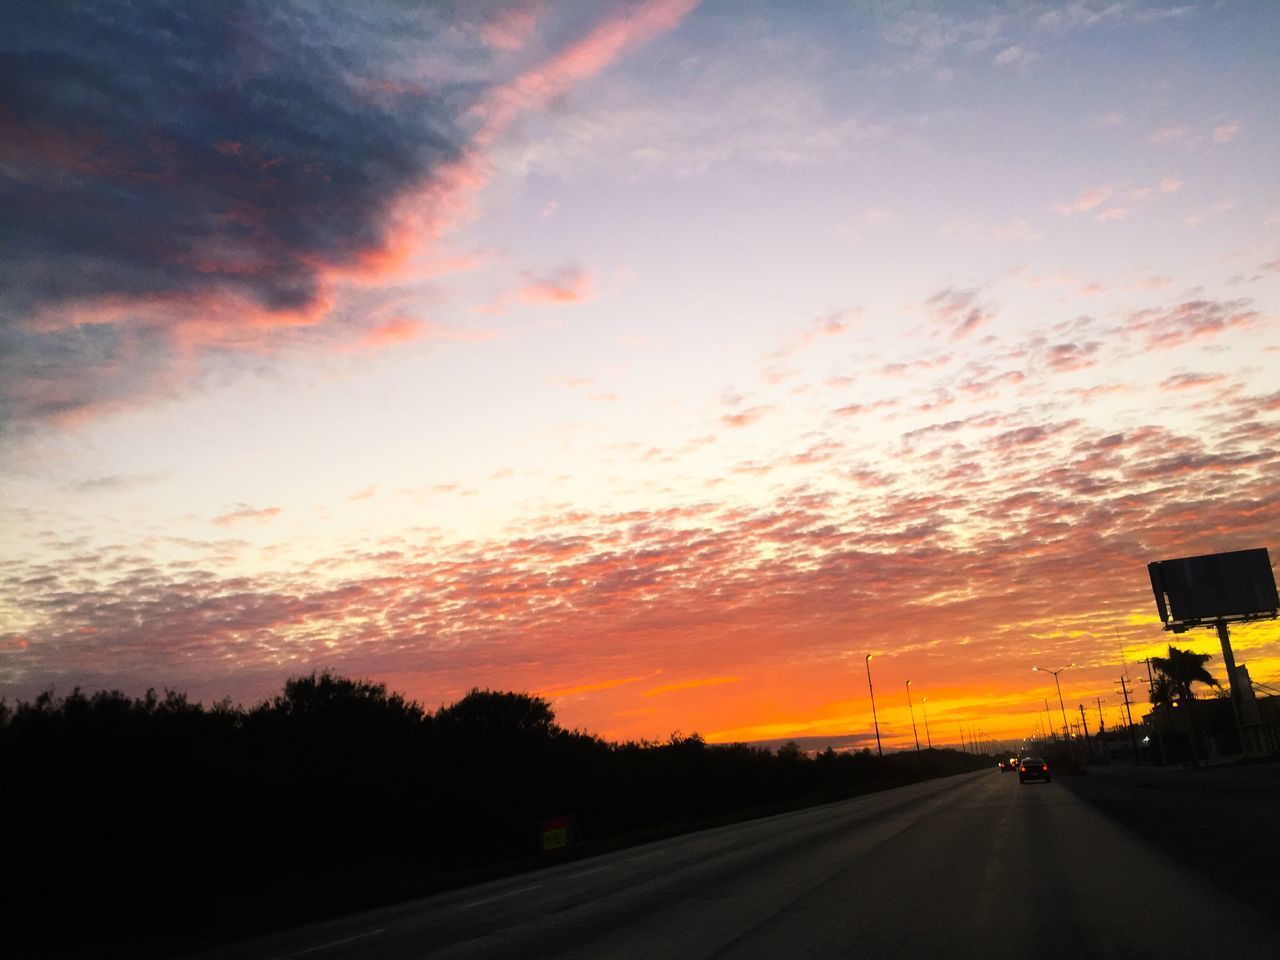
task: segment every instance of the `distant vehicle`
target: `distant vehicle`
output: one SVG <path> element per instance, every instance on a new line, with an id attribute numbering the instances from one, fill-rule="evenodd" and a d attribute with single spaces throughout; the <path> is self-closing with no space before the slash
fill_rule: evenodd
<path id="1" fill-rule="evenodd" d="M 1025 783 L 1029 780 L 1042 780 L 1048 783 L 1052 780 L 1047 762 L 1040 758 L 1032 757 L 1025 757 L 1017 765 L 1020 783 Z"/>
<path id="2" fill-rule="evenodd" d="M 1008 772 L 1017 769 L 1019 761 L 1015 756 L 1006 760 L 1002 759 L 999 763 L 1000 771 Z"/>

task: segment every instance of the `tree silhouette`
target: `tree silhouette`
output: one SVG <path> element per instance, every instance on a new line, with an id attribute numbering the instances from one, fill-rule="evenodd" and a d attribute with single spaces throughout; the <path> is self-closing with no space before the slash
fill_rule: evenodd
<path id="1" fill-rule="evenodd" d="M 440 709 L 435 716 L 435 720 L 442 730 L 463 731 L 469 735 L 500 740 L 521 739 L 529 737 L 546 737 L 558 731 L 553 710 L 547 701 L 539 697 L 525 694 L 474 689 L 454 704 Z"/>
<path id="2" fill-rule="evenodd" d="M 1168 645 L 1168 657 L 1152 657 L 1152 666 L 1158 674 L 1150 692 L 1151 701 L 1157 705 L 1168 704 L 1175 700 L 1195 700 L 1193 685 L 1197 683 L 1217 687 L 1222 685 L 1206 670 L 1205 665 L 1212 657 L 1207 654 L 1200 654 Z"/>
<path id="3" fill-rule="evenodd" d="M 377 682 L 344 678 L 326 671 L 289 679 L 279 694 L 248 709 L 223 701 L 207 707 L 171 690 L 132 698 L 118 691 L 43 693 L 30 702 L 0 703 L 0 823 L 17 824 L 5 853 L 20 868 L 0 879 L 0 898 L 21 955 L 142 955 L 171 952 L 174 946 L 355 910 L 536 863 L 542 857 L 538 824 L 552 817 L 572 816 L 584 849 L 599 849 L 974 768 L 978 758 L 940 749 L 922 766 L 914 755 L 825 752 L 815 759 L 794 743 L 773 752 L 757 746 L 709 744 L 696 734 L 654 742 L 614 742 L 558 726 L 551 704 L 537 695 L 476 689 L 432 714 Z"/>

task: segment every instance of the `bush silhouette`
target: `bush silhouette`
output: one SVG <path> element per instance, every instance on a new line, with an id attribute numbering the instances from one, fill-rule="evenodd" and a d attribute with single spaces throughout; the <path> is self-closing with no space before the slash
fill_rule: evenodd
<path id="1" fill-rule="evenodd" d="M 433 713 L 376 683 L 322 672 L 289 679 L 280 694 L 247 710 L 224 701 L 207 708 L 172 690 L 131 698 L 117 691 L 48 693 L 0 710 L 0 818 L 16 828 L 5 895 L 17 943 L 43 955 L 83 952 L 76 930 L 92 936 L 92 944 L 163 945 L 223 937 L 420 893 L 538 860 L 540 820 L 572 815 L 588 852 L 706 823 L 974 768 L 987 761 L 950 751 L 880 757 L 827 751 L 813 759 L 792 743 L 775 753 L 748 745 L 709 746 L 697 734 L 662 741 L 615 743 L 558 726 L 550 703 L 533 695 L 477 689 Z"/>

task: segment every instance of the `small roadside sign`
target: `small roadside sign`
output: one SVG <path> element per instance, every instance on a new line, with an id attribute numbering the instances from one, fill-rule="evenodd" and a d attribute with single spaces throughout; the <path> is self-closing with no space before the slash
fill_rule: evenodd
<path id="1" fill-rule="evenodd" d="M 564 849 L 578 841 L 577 831 L 571 816 L 562 816 L 543 820 L 540 824 L 541 848 L 544 853 Z"/>

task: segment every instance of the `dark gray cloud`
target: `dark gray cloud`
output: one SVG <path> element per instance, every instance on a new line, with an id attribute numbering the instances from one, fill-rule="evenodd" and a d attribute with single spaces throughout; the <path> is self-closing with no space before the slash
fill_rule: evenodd
<path id="1" fill-rule="evenodd" d="M 376 33 L 364 6 L 244 1 L 182 4 L 16 0 L 0 13 L 0 125 L 4 142 L 0 194 L 6 222 L 0 268 L 3 312 L 10 321 L 51 302 L 108 296 L 186 297 L 212 291 L 233 291 L 270 310 L 304 308 L 317 296 L 317 270 L 346 263 L 381 243 L 387 208 L 402 191 L 459 156 L 459 118 L 474 99 L 465 84 L 428 88 L 393 75 L 394 64 L 376 59 L 394 39 L 413 32 L 429 40 L 435 18 L 430 8 L 380 7 Z"/>

